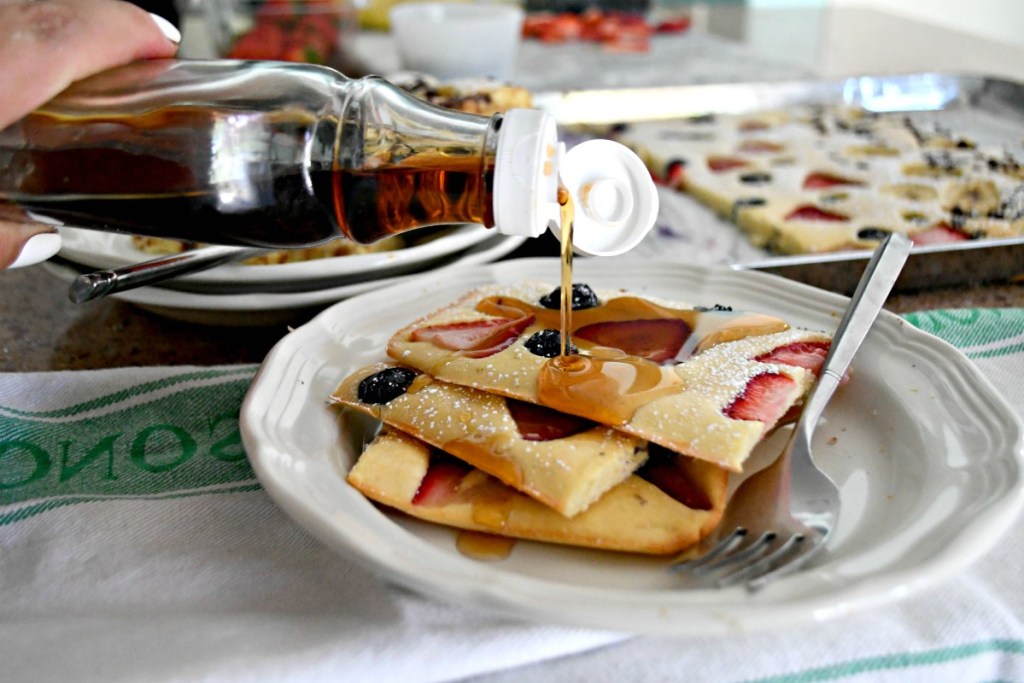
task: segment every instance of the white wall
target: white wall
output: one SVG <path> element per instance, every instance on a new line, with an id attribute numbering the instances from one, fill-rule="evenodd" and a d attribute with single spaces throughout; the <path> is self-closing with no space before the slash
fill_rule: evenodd
<path id="1" fill-rule="evenodd" d="M 1024 80 L 1024 0 L 746 0 L 746 4 L 733 4 L 734 10 L 745 13 L 741 38 L 749 45 L 765 54 L 808 67 L 817 75 L 829 77 L 853 74 L 932 71 L 973 72 Z M 718 0 L 736 3 L 740 0 Z"/>
<path id="2" fill-rule="evenodd" d="M 828 0 L 835 6 L 856 6 L 867 7 L 924 21 L 955 30 L 1014 45 L 1024 46 L 1024 1 L 1020 0 Z M 751 0 L 759 5 L 764 3 L 785 4 L 788 0 Z"/>

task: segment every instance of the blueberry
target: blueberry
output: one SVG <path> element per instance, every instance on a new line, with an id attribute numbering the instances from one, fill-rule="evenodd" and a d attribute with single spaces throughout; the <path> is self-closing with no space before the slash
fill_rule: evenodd
<path id="1" fill-rule="evenodd" d="M 597 296 L 589 286 L 582 283 L 572 285 L 571 306 L 572 310 L 578 310 L 596 307 L 600 303 Z M 561 305 L 561 287 L 557 287 L 548 294 L 541 297 L 540 304 L 544 307 L 550 309 L 559 309 Z"/>
<path id="2" fill-rule="evenodd" d="M 731 216 L 731 220 L 735 223 L 737 221 L 741 210 L 752 207 L 763 206 L 767 204 L 766 199 L 759 197 L 746 197 L 735 200 L 732 207 Z"/>
<path id="3" fill-rule="evenodd" d="M 949 221 L 951 227 L 958 230 L 962 229 L 966 224 L 967 215 L 965 213 L 960 207 L 955 206 L 950 210 Z"/>
<path id="4" fill-rule="evenodd" d="M 767 203 L 765 199 L 760 197 L 747 197 L 738 199 L 734 203 L 734 207 L 737 208 L 743 207 L 762 206 Z"/>
<path id="5" fill-rule="evenodd" d="M 843 192 L 836 192 L 820 196 L 820 200 L 824 203 L 835 203 L 843 201 L 849 198 L 849 193 Z"/>
<path id="6" fill-rule="evenodd" d="M 771 182 L 772 178 L 771 173 L 761 172 L 750 172 L 739 175 L 741 182 L 748 184 L 762 184 Z"/>
<path id="7" fill-rule="evenodd" d="M 559 330 L 549 329 L 545 329 L 534 334 L 524 343 L 525 347 L 532 353 L 539 356 L 551 358 L 561 355 L 561 336 Z M 570 341 L 568 353 L 576 353 L 576 348 Z"/>
<path id="8" fill-rule="evenodd" d="M 873 227 L 867 227 L 858 231 L 857 238 L 861 240 L 882 240 L 889 235 L 890 231 L 881 228 Z"/>
<path id="9" fill-rule="evenodd" d="M 410 369 L 398 367 L 391 367 L 378 372 L 365 378 L 360 382 L 357 395 L 359 399 L 365 403 L 374 404 L 384 404 L 404 394 L 418 373 Z"/>
<path id="10" fill-rule="evenodd" d="M 711 113 L 704 113 L 706 114 L 697 115 L 690 117 L 687 119 L 690 123 L 701 124 L 713 124 L 716 119 L 715 114 Z"/>

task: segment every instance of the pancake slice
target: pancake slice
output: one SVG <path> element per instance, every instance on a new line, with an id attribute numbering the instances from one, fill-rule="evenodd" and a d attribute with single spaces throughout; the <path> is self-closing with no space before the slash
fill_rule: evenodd
<path id="1" fill-rule="evenodd" d="M 672 555 L 695 545 L 718 524 L 724 507 L 727 474 L 719 468 L 698 461 L 661 452 L 639 471 L 647 476 L 634 475 L 615 486 L 583 512 L 570 519 L 484 473 L 400 431 L 386 428 L 368 445 L 348 475 L 348 481 L 366 497 L 417 518 L 442 525 L 522 539 L 616 551 L 662 555 Z"/>
<path id="2" fill-rule="evenodd" d="M 582 512 L 615 485 L 627 479 L 647 458 L 647 443 L 614 429 L 538 406 L 438 380 L 392 363 L 379 363 L 360 369 L 345 379 L 331 396 L 331 401 L 358 410 L 452 454 L 569 518 Z"/>
<path id="3" fill-rule="evenodd" d="M 397 361 L 445 381 L 541 405 L 598 422 L 688 456 L 711 462 L 732 471 L 739 471 L 755 445 L 803 398 L 831 339 L 823 333 L 789 329 L 787 322 L 771 316 L 734 311 L 726 306 L 697 307 L 614 291 L 597 292 L 576 284 L 571 343 L 580 352 L 559 365 L 560 334 L 557 290 L 540 282 L 485 286 L 399 330 L 389 341 L 388 354 Z M 772 355 L 778 350 L 806 347 L 809 352 Z"/>

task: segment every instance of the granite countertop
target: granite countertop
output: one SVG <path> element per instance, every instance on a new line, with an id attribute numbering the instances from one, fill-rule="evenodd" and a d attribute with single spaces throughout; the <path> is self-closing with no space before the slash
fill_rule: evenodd
<path id="1" fill-rule="evenodd" d="M 299 315 L 295 320 L 263 327 L 227 327 L 183 322 L 166 318 L 112 298 L 81 304 L 71 303 L 67 297 L 67 285 L 39 266 L 0 273 L 0 371 L 82 370 L 128 366 L 259 363 L 278 340 L 288 333 L 290 327 L 302 324 L 311 314 Z M 1024 278 L 1013 282 L 978 284 L 914 292 L 896 293 L 889 298 L 886 308 L 897 313 L 942 308 L 979 307 L 1024 307 Z M 512 253 L 512 257 L 536 255 L 537 247 Z M 553 242 L 540 248 L 553 250 Z"/>

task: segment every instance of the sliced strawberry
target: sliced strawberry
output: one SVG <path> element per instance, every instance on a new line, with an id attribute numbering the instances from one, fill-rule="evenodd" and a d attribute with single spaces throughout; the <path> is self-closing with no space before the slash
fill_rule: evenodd
<path id="1" fill-rule="evenodd" d="M 287 45 L 277 59 L 284 61 L 317 64 L 325 64 L 326 55 L 307 45 L 293 42 Z"/>
<path id="2" fill-rule="evenodd" d="M 766 372 L 755 376 L 749 380 L 742 393 L 723 410 L 724 414 L 732 419 L 764 422 L 764 431 L 770 430 L 786 413 L 794 398 L 793 394 L 797 387 L 796 381 L 786 375 Z"/>
<path id="3" fill-rule="evenodd" d="M 575 40 L 599 42 L 605 50 L 621 52 L 630 51 L 646 51 L 650 45 L 649 37 L 657 30 L 641 15 L 619 12 L 607 12 L 594 8 L 589 8 L 581 13 L 567 12 L 558 13 L 544 12 L 529 13 L 523 23 L 522 34 L 524 38 L 535 38 L 544 42 L 557 43 Z M 688 17 L 685 22 L 681 20 L 665 24 L 663 31 L 683 30 L 690 25 Z"/>
<path id="4" fill-rule="evenodd" d="M 798 342 L 778 347 L 769 352 L 760 355 L 754 358 L 758 362 L 783 364 L 807 369 L 818 374 L 829 348 L 829 342 Z"/>
<path id="5" fill-rule="evenodd" d="M 685 162 L 681 160 L 673 160 L 667 164 L 665 174 L 665 183 L 671 187 L 682 188 L 685 182 Z"/>
<path id="6" fill-rule="evenodd" d="M 534 320 L 534 316 L 530 315 L 515 319 L 493 318 L 423 327 L 413 331 L 410 337 L 412 341 L 426 341 L 442 348 L 464 352 L 466 356 L 474 358 L 486 357 L 498 352 L 511 345 L 518 337 Z"/>
<path id="7" fill-rule="evenodd" d="M 598 41 L 601 36 L 602 26 L 608 19 L 607 15 L 601 11 L 595 8 L 589 8 L 580 14 L 569 14 L 579 23 L 580 29 L 580 38 L 583 40 Z"/>
<path id="8" fill-rule="evenodd" d="M 812 172 L 805 177 L 803 184 L 803 189 L 824 189 L 839 186 L 861 186 L 863 183 L 857 180 L 848 178 L 827 172 Z"/>
<path id="9" fill-rule="evenodd" d="M 510 413 L 522 438 L 529 441 L 547 441 L 564 438 L 583 432 L 593 427 L 595 423 L 585 419 L 567 414 L 542 406 L 513 399 L 506 399 Z"/>
<path id="10" fill-rule="evenodd" d="M 498 330 L 508 325 L 509 321 L 505 319 L 492 318 L 479 320 L 429 326 L 414 330 L 411 335 L 411 341 L 427 341 L 441 347 L 456 350 L 471 348 L 476 344 L 488 338 Z"/>
<path id="11" fill-rule="evenodd" d="M 825 210 L 813 205 L 801 205 L 785 216 L 785 220 L 822 221 L 830 222 L 841 221 L 849 221 L 848 217 L 842 214 Z"/>
<path id="12" fill-rule="evenodd" d="M 687 15 L 676 17 L 666 19 L 658 23 L 655 27 L 656 33 L 672 33 L 683 32 L 689 29 L 691 25 L 691 18 Z"/>
<path id="13" fill-rule="evenodd" d="M 555 43 L 578 39 L 582 30 L 580 22 L 576 16 L 568 13 L 558 14 L 541 13 L 534 15 L 529 15 L 524 22 L 523 29 L 524 36 L 538 39 L 544 42 Z"/>
<path id="14" fill-rule="evenodd" d="M 709 510 L 713 507 L 706 492 L 689 477 L 683 466 L 683 457 L 652 444 L 649 450 L 649 457 L 646 463 L 637 471 L 637 475 L 654 485 L 674 499 L 693 510 Z"/>
<path id="15" fill-rule="evenodd" d="M 298 27 L 306 36 L 317 35 L 329 43 L 337 40 L 338 36 L 341 17 L 335 14 L 324 12 L 304 15 L 298 22 Z"/>
<path id="16" fill-rule="evenodd" d="M 273 23 L 266 22 L 258 24 L 249 32 L 239 37 L 226 56 L 231 58 L 240 59 L 273 60 L 278 59 L 285 45 L 286 37 L 284 30 Z"/>
<path id="17" fill-rule="evenodd" d="M 428 468 L 411 502 L 416 505 L 439 507 L 449 504 L 456 499 L 458 492 L 458 485 L 462 480 L 472 469 L 469 465 L 451 456 L 439 451 L 432 451 L 430 457 Z"/>
<path id="18" fill-rule="evenodd" d="M 708 158 L 707 163 L 710 170 L 717 173 L 744 167 L 748 166 L 750 162 L 738 157 L 716 156 L 712 156 Z"/>
<path id="19" fill-rule="evenodd" d="M 972 239 L 969 235 L 952 227 L 945 223 L 939 223 L 929 229 L 908 234 L 914 245 L 927 245 L 949 243 L 957 242 Z"/>
<path id="20" fill-rule="evenodd" d="M 628 354 L 645 358 L 657 363 L 663 363 L 674 359 L 693 331 L 685 321 L 677 319 L 654 319 L 647 320 L 613 321 L 596 323 L 582 327 L 575 332 L 574 336 L 604 346 L 620 350 Z"/>
<path id="21" fill-rule="evenodd" d="M 598 25 L 596 39 L 600 41 L 615 41 L 627 39 L 646 40 L 652 35 L 653 29 L 641 19 L 634 18 L 625 15 L 621 16 L 610 16 Z"/>

